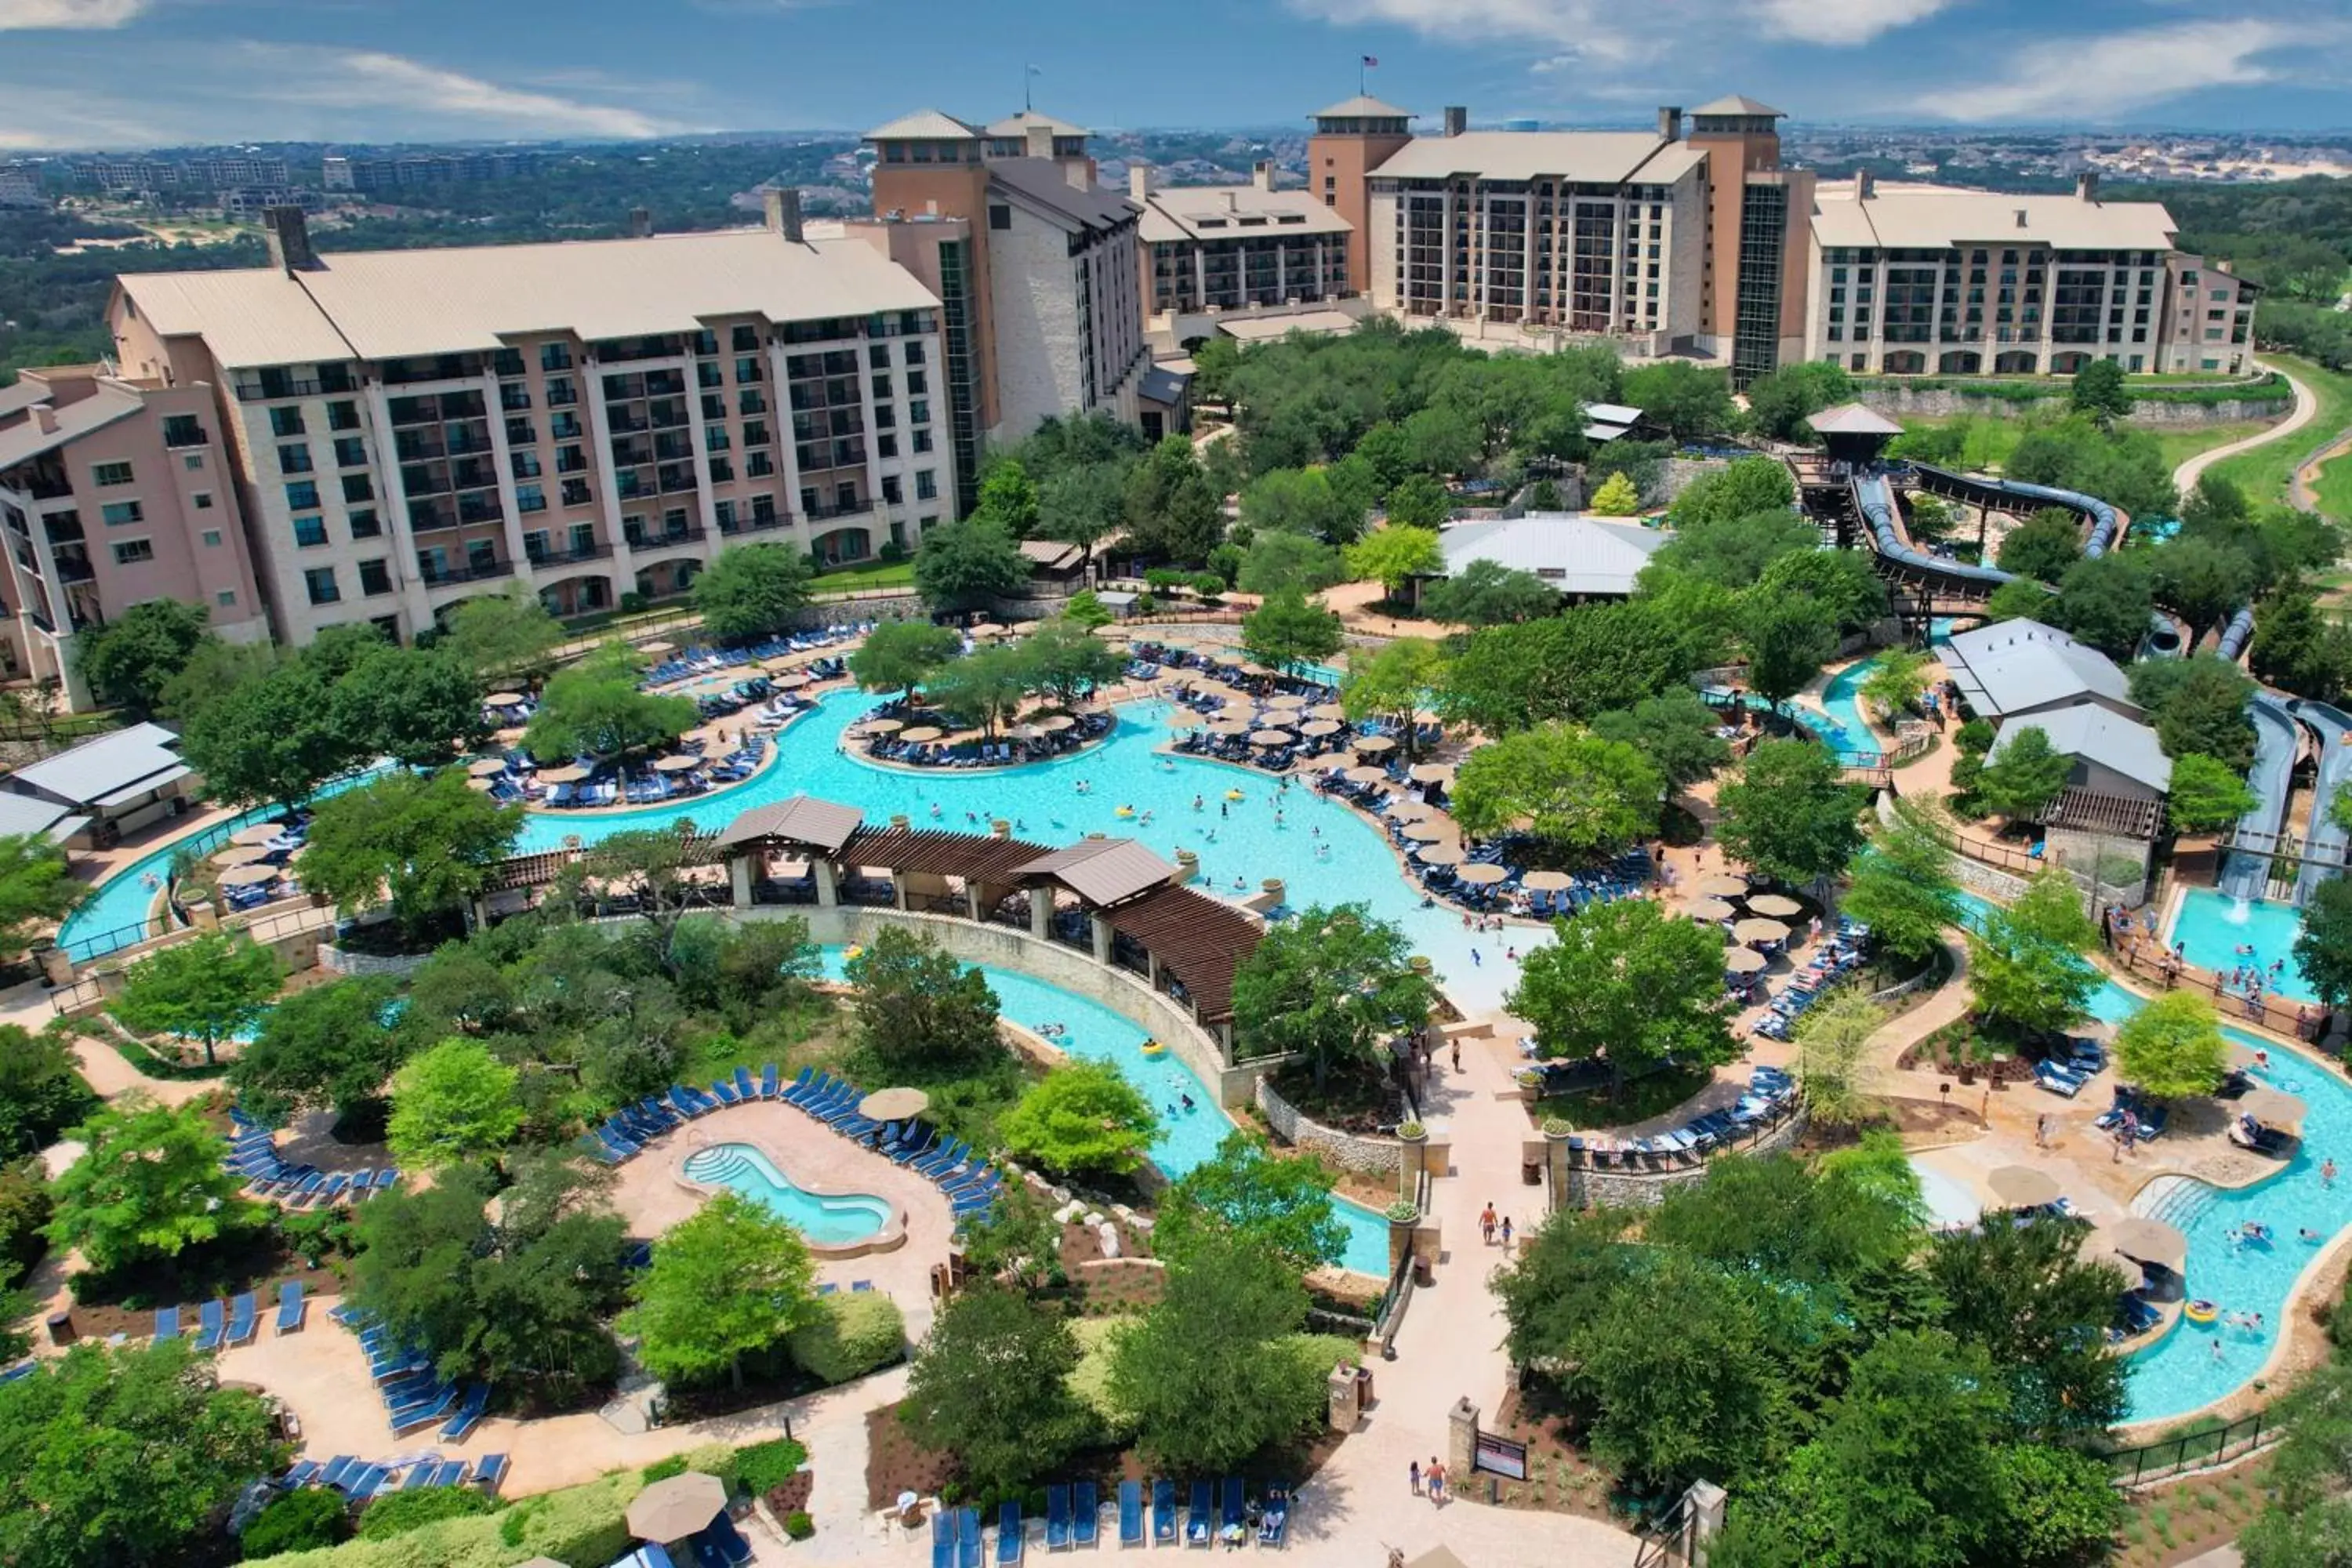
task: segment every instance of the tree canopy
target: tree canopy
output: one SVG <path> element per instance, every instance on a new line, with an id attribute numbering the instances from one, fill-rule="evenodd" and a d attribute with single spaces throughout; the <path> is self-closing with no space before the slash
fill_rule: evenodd
<path id="1" fill-rule="evenodd" d="M 2154 998 L 2117 1026 L 2115 1038 L 2119 1073 L 2147 1095 L 2158 1100 L 2175 1100 L 2210 1094 L 2220 1086 L 2226 1069 L 2228 1050 L 2212 1002 L 2198 993 L 2176 989 Z"/>
<path id="2" fill-rule="evenodd" d="M 1507 566 L 1483 557 L 1470 561 L 1451 576 L 1431 582 L 1423 588 L 1422 607 L 1435 620 L 1474 626 L 1492 626 L 1533 620 L 1558 614 L 1563 603 L 1560 594 L 1533 572 Z"/>
<path id="3" fill-rule="evenodd" d="M 385 1139 L 393 1152 L 405 1163 L 426 1167 L 498 1152 L 514 1140 L 525 1119 L 515 1094 L 520 1075 L 478 1041 L 453 1037 L 419 1053 L 400 1068 L 392 1084 L 394 1104 Z"/>
<path id="4" fill-rule="evenodd" d="M 2175 833 L 2205 833 L 2221 831 L 2255 808 L 2259 801 L 2243 779 L 2218 759 L 2191 752 L 2174 758 L 2168 804 L 2168 820 Z"/>
<path id="5" fill-rule="evenodd" d="M 814 1263 L 800 1233 L 765 1205 L 734 1192 L 721 1192 L 656 1241 L 651 1265 L 631 1279 L 631 1308 L 618 1321 L 620 1331 L 638 1337 L 638 1358 L 654 1374 L 683 1384 L 709 1381 L 724 1370 L 740 1388 L 743 1359 L 777 1346 L 796 1330 L 814 1321 L 821 1310 L 814 1293 Z"/>
<path id="6" fill-rule="evenodd" d="M 503 593 L 475 595 L 452 606 L 446 616 L 442 644 L 486 681 L 509 682 L 541 673 L 551 667 L 552 651 L 562 640 L 562 630 L 535 594 L 518 583 Z"/>
<path id="7" fill-rule="evenodd" d="M 1452 793 L 1454 816 L 1465 832 L 1483 837 L 1501 833 L 1524 818 L 1530 833 L 1566 852 L 1587 855 L 1619 849 L 1655 832 L 1666 779 L 1638 747 L 1563 723 L 1549 723 L 1506 736 L 1474 750 L 1461 764 Z"/>
<path id="8" fill-rule="evenodd" d="M 58 1247 L 78 1247 L 95 1271 L 109 1275 L 141 1264 L 176 1258 L 188 1247 L 207 1243 L 257 1223 L 257 1210 L 241 1195 L 243 1178 L 226 1170 L 226 1144 L 205 1122 L 201 1107 L 163 1107 L 135 1091 L 121 1098 L 74 1131 L 85 1152 L 57 1179 L 48 1236 Z"/>
<path id="9" fill-rule="evenodd" d="M 1018 1292 L 985 1284 L 949 1297 L 915 1356 L 898 1419 L 920 1443 L 954 1456 L 970 1482 L 984 1488 L 1014 1487 L 1051 1473 L 1095 1433 L 1096 1420 L 1069 1387 L 1082 1352 L 1070 1323 L 1055 1307 L 1034 1304 Z"/>
<path id="10" fill-rule="evenodd" d="M 1843 783 L 1838 763 L 1824 746 L 1800 740 L 1764 741 L 1751 752 L 1738 776 L 1725 783 L 1718 793 L 1718 838 L 1727 855 L 1777 880 L 1801 885 L 1836 875 L 1845 868 L 1864 840 L 1858 819 L 1867 801 L 1867 790 Z"/>
<path id="11" fill-rule="evenodd" d="M 810 599 L 811 568 L 805 552 L 779 543 L 739 544 L 721 550 L 693 580 L 691 592 L 695 608 L 702 615 L 706 635 L 723 644 L 750 641 L 791 628 Z"/>
<path id="12" fill-rule="evenodd" d="M 1181 1175 L 1160 1196 L 1153 1236 L 1154 1254 L 1179 1265 L 1191 1259 L 1202 1237 L 1219 1232 L 1235 1237 L 1248 1249 L 1270 1251 L 1303 1272 L 1341 1256 L 1347 1237 L 1331 1198 L 1337 1177 L 1321 1161 L 1311 1156 L 1277 1154 L 1262 1136 L 1238 1127 L 1223 1138 L 1214 1156 Z"/>
<path id="13" fill-rule="evenodd" d="M 1972 787 L 1977 799 L 1988 809 L 2017 822 L 2032 820 L 2064 791 L 2073 765 L 2072 757 L 2054 750 L 2042 727 L 2021 722 L 2004 731 L 2003 740 L 1990 752 Z"/>
<path id="14" fill-rule="evenodd" d="M 1414 577 L 1437 575 L 1444 571 L 1444 560 L 1435 529 L 1398 522 L 1393 517 L 1387 526 L 1370 532 L 1348 547 L 1344 553 L 1347 567 L 1356 580 L 1378 580 L 1391 598 L 1397 598 Z"/>
<path id="15" fill-rule="evenodd" d="M 352 913 L 386 900 L 402 925 L 417 931 L 451 910 L 464 910 L 487 889 L 499 865 L 511 853 L 524 824 L 523 807 L 500 804 L 470 787 L 463 772 L 453 768 L 427 776 L 404 772 L 389 773 L 321 801 L 312 823 L 301 868 L 304 884 Z"/>
<path id="16" fill-rule="evenodd" d="M 1015 593 L 1028 581 L 1029 566 L 1017 546 L 1016 536 L 1005 525 L 983 511 L 965 521 L 936 528 L 925 536 L 914 563 L 915 583 L 927 604 L 935 611 L 967 611 L 982 608 L 996 598 Z"/>
<path id="17" fill-rule="evenodd" d="M 155 712 L 165 688 L 189 663 L 200 647 L 212 637 L 205 605 L 161 596 L 129 605 L 111 620 L 84 631 L 76 640 L 76 659 L 79 671 L 97 700 L 145 716 Z"/>
<path id="18" fill-rule="evenodd" d="M 1153 1106 L 1113 1063 L 1080 1060 L 1061 1065 L 1028 1089 L 1018 1102 L 998 1119 L 998 1135 L 1009 1153 L 1060 1174 L 1133 1172 L 1142 1164 L 1159 1125 Z"/>
<path id="19" fill-rule="evenodd" d="M 1297 1052 L 1306 1056 L 1318 1087 L 1334 1068 L 1366 1069 L 1381 1058 L 1385 1038 L 1425 1026 L 1434 993 L 1431 979 L 1410 966 L 1410 944 L 1400 927 L 1375 918 L 1360 904 L 1309 908 L 1272 927 L 1234 974 L 1234 995 L 1241 1054 L 1246 1058 Z"/>
<path id="20" fill-rule="evenodd" d="M 2035 876 L 2025 893 L 2009 906 L 1993 908 L 1968 938 L 1971 985 L 1980 1014 L 2030 1033 L 2063 1029 L 2079 1016 L 2099 983 L 2099 972 L 2083 956 L 2097 943 L 2097 931 L 2083 910 L 2081 892 L 2064 869 L 2053 866 Z"/>
<path id="21" fill-rule="evenodd" d="M 1885 950 L 1910 960 L 1925 960 L 1942 942 L 1942 931 L 1960 924 L 1963 912 L 1953 853 L 1945 827 L 1918 803 L 1906 799 L 1897 803 L 1893 820 L 1881 826 L 1853 864 L 1844 906 L 1846 914 L 1870 925 L 1874 941 Z"/>
<path id="22" fill-rule="evenodd" d="M 23 952 L 35 929 L 62 920 L 87 898 L 90 888 L 71 874 L 66 851 L 45 834 L 0 835 L 0 950 L 11 953 Z"/>
<path id="23" fill-rule="evenodd" d="M 1621 1092 L 1625 1079 L 1672 1059 L 1689 1068 L 1729 1060 L 1738 1052 L 1729 1034 L 1721 933 L 1664 911 L 1654 900 L 1631 899 L 1587 905 L 1574 916 L 1554 921 L 1555 941 L 1525 954 L 1519 981 L 1507 1000 L 1508 1011 L 1533 1026 L 1538 1052 L 1549 1059 L 1604 1060 L 1612 1071 L 1612 1093 Z"/>
<path id="24" fill-rule="evenodd" d="M 404 1041 L 384 1019 L 393 987 L 373 976 L 336 979 L 292 992 L 268 1012 L 256 1035 L 230 1065 L 228 1079 L 243 1106 L 254 1116 L 274 1124 L 282 1123 L 296 1109 L 331 1106 L 348 1112 L 379 1100 L 404 1055 Z"/>
<path id="25" fill-rule="evenodd" d="M 549 679 L 525 731 L 524 742 L 535 756 L 545 759 L 624 756 L 671 744 L 700 721 L 698 711 L 690 698 L 646 692 L 639 684 L 644 672 L 642 657 L 625 645 L 610 644 L 586 658 L 561 669 Z"/>
<path id="26" fill-rule="evenodd" d="M 993 1055 L 1002 1048 L 996 1029 L 999 1004 L 982 970 L 959 963 L 926 936 L 894 926 L 882 928 L 846 965 L 845 974 L 855 992 L 851 1008 L 861 1044 L 881 1060 L 915 1062 L 967 1062 Z"/>
<path id="27" fill-rule="evenodd" d="M 1244 617 L 1243 627 L 1244 647 L 1253 660 L 1276 669 L 1292 670 L 1332 657 L 1344 645 L 1340 618 L 1335 612 L 1307 600 L 1295 585 L 1277 592 Z"/>
<path id="28" fill-rule="evenodd" d="M 848 668 L 862 690 L 910 692 L 933 672 L 958 656 L 962 641 L 955 630 L 923 620 L 887 622 L 876 627 L 848 657 Z"/>
<path id="29" fill-rule="evenodd" d="M 123 1025 L 141 1033 L 174 1035 L 202 1044 L 208 1064 L 215 1060 L 218 1042 L 244 1032 L 258 1022 L 278 991 L 283 978 L 273 952 L 241 932 L 215 931 L 195 933 L 180 942 L 159 948 L 130 965 L 111 1010 Z"/>

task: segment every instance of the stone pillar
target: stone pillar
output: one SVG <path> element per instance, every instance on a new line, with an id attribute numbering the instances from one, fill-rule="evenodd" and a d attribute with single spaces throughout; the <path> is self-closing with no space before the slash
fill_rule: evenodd
<path id="1" fill-rule="evenodd" d="M 840 905 L 839 872 L 833 862 L 823 858 L 815 858 L 810 863 L 814 882 L 818 904 L 824 908 L 835 908 Z"/>
<path id="2" fill-rule="evenodd" d="M 197 900 L 187 904 L 186 910 L 191 924 L 199 931 L 218 931 L 220 924 L 217 909 L 210 900 Z"/>
<path id="3" fill-rule="evenodd" d="M 1710 1481 L 1701 1480 L 1692 1484 L 1685 1493 L 1687 1530 L 1691 1562 L 1699 1568 L 1704 1568 L 1708 1560 L 1710 1542 L 1723 1529 L 1726 1510 L 1726 1492 L 1722 1487 Z"/>
<path id="4" fill-rule="evenodd" d="M 734 909 L 746 910 L 753 905 L 753 880 L 751 857 L 747 855 L 737 855 L 730 858 L 728 862 L 731 898 Z"/>
<path id="5" fill-rule="evenodd" d="M 1391 1277 L 1411 1251 L 1417 1219 L 1402 1220 L 1391 1217 L 1389 1221 L 1389 1268 Z"/>
<path id="6" fill-rule="evenodd" d="M 1089 921 L 1091 929 L 1093 955 L 1097 963 L 1108 965 L 1112 962 L 1113 930 L 1108 919 L 1099 914 L 1090 914 Z"/>
<path id="7" fill-rule="evenodd" d="M 894 906 L 898 910 L 902 912 L 908 910 L 908 905 L 905 874 L 894 869 L 891 873 Z"/>
<path id="8" fill-rule="evenodd" d="M 1406 1202 L 1415 1201 L 1418 1188 L 1418 1176 L 1423 1166 L 1423 1159 L 1427 1142 L 1427 1132 L 1425 1129 L 1410 1136 L 1400 1131 L 1401 1156 L 1399 1170 L 1400 1184 L 1400 1197 Z"/>
<path id="9" fill-rule="evenodd" d="M 1039 940 L 1051 940 L 1054 904 L 1052 889 L 1043 886 L 1030 889 L 1032 934 Z"/>
<path id="10" fill-rule="evenodd" d="M 1445 1460 L 1450 1486 L 1460 1495 L 1465 1495 L 1474 1468 L 1481 1411 L 1465 1397 L 1458 1399 L 1448 1414 L 1448 1436 Z"/>
<path id="11" fill-rule="evenodd" d="M 1334 1432 L 1353 1433 L 1360 1422 L 1360 1383 L 1353 1365 L 1344 1364 L 1334 1369 L 1327 1380 L 1328 1423 Z"/>
<path id="12" fill-rule="evenodd" d="M 1008 819 L 992 819 L 990 836 L 994 838 L 1001 839 L 1010 838 L 1012 832 L 1012 825 Z"/>
<path id="13" fill-rule="evenodd" d="M 76 980 L 75 964 L 67 949 L 47 940 L 35 945 L 35 954 L 46 983 L 53 986 L 70 986 Z"/>
<path id="14" fill-rule="evenodd" d="M 1197 852 L 1187 849 L 1178 849 L 1175 856 L 1177 868 L 1173 880 L 1175 885 L 1184 886 L 1199 879 L 1199 867 Z"/>
<path id="15" fill-rule="evenodd" d="M 1548 1131 L 1544 1133 L 1547 1169 L 1551 1193 L 1551 1200 L 1555 1206 L 1564 1207 L 1569 1205 L 1570 1180 L 1570 1133 Z"/>

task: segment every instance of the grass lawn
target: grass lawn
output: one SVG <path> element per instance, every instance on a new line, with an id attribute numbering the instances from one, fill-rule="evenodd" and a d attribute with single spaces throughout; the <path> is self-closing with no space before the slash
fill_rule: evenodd
<path id="1" fill-rule="evenodd" d="M 2198 454 L 2257 435 L 2270 426 L 2261 422 L 2244 421 L 2180 428 L 2165 428 L 2155 432 L 2168 470 Z M 2295 439 L 2291 437 L 2283 440 L 2283 445 L 2293 447 Z"/>
<path id="2" fill-rule="evenodd" d="M 1538 1128 L 1550 1118 L 1559 1118 L 1579 1131 L 1629 1126 L 1667 1112 L 1699 1092 L 1714 1078 L 1710 1069 L 1669 1068 L 1626 1083 L 1621 1099 L 1613 1103 L 1606 1091 L 1541 1097 L 1529 1104 L 1530 1118 Z"/>
<path id="3" fill-rule="evenodd" d="M 2314 489 L 2319 510 L 2327 515 L 2338 518 L 2352 518 L 2352 453 L 2334 458 L 2320 468 Z"/>
<path id="4" fill-rule="evenodd" d="M 912 560 L 895 563 L 875 563 L 824 573 L 813 579 L 810 589 L 816 594 L 888 587 L 910 586 L 914 581 Z"/>
<path id="5" fill-rule="evenodd" d="M 2025 420 L 1980 415 L 1901 417 L 1906 429 L 1933 428 L 1964 421 L 1969 432 L 1960 467 L 1970 471 L 2000 470 L 2030 427 Z M 2205 426 L 2161 428 L 2154 431 L 2168 469 L 2195 454 L 2254 435 L 2268 426 L 2260 422 L 2240 421 Z M 2281 443 L 2282 449 L 2292 449 L 2298 455 L 2309 447 L 2292 438 Z M 2352 471 L 2347 471 L 2347 489 L 2352 489 Z"/>
<path id="6" fill-rule="evenodd" d="M 2212 470 L 2239 485 L 2256 503 L 2285 500 L 2295 463 L 2336 434 L 2352 426 L 2352 376 L 2328 371 L 2303 359 L 2274 354 L 2269 360 L 2310 387 L 2319 405 L 2315 421 L 2294 436 L 2218 464 Z M 2352 503 L 2352 472 L 2333 479 L 2340 499 Z"/>

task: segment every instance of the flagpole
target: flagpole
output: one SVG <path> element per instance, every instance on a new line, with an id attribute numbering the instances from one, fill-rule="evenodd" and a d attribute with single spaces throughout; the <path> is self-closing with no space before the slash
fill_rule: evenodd
<path id="1" fill-rule="evenodd" d="M 1359 63 L 1359 97 L 1365 96 L 1367 91 L 1364 58 L 1360 51 Z"/>

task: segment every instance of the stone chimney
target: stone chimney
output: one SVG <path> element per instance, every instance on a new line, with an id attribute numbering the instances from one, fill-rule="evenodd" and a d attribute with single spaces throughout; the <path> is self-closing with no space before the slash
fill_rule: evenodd
<path id="1" fill-rule="evenodd" d="M 2099 174 L 2095 170 L 2081 172 L 2076 178 L 2075 187 L 2078 199 L 2086 203 L 2096 203 L 2098 199 Z"/>
<path id="2" fill-rule="evenodd" d="M 632 208 L 628 216 L 628 234 L 634 237 L 648 237 L 654 233 L 649 209 L 640 206 Z"/>
<path id="3" fill-rule="evenodd" d="M 1227 190 L 1223 193 L 1225 212 L 1238 214 L 1239 206 L 1237 192 Z"/>
<path id="4" fill-rule="evenodd" d="M 1054 154 L 1054 134 L 1051 126 L 1033 123 L 1025 126 L 1025 152 L 1027 156 L 1037 158 L 1051 158 Z"/>
<path id="5" fill-rule="evenodd" d="M 2014 209 L 2014 217 L 2015 226 L 2020 229 L 2029 228 L 2029 210 L 2024 208 Z"/>
<path id="6" fill-rule="evenodd" d="M 36 404 L 31 410 L 32 421 L 38 431 L 46 435 L 55 435 L 58 429 L 58 421 L 54 407 L 47 403 Z"/>
<path id="7" fill-rule="evenodd" d="M 1858 200 L 1869 200 L 1874 195 L 1874 178 L 1871 171 L 1866 168 L 1856 171 L 1853 178 L 1854 197 Z"/>
<path id="8" fill-rule="evenodd" d="M 1129 195 L 1132 200 L 1139 204 L 1147 201 L 1151 190 L 1151 171 L 1147 165 L 1137 163 L 1129 165 L 1128 172 Z"/>
<path id="9" fill-rule="evenodd" d="M 1463 134 L 1467 129 L 1467 106 L 1446 106 L 1443 111 L 1443 124 L 1444 135 L 1450 138 Z"/>
<path id="10" fill-rule="evenodd" d="M 1273 160 L 1259 160 L 1254 164 L 1253 183 L 1257 189 L 1271 193 L 1276 187 L 1276 165 Z"/>
<path id="11" fill-rule="evenodd" d="M 307 232 L 307 220 L 303 209 L 297 205 L 266 206 L 262 216 L 266 247 L 270 264 L 286 274 L 315 268 L 319 262 Z"/>
<path id="12" fill-rule="evenodd" d="M 1657 112 L 1657 135 L 1664 141 L 1672 142 L 1681 140 L 1683 109 L 1676 106 L 1661 106 Z"/>
<path id="13" fill-rule="evenodd" d="M 789 242 L 799 243 L 804 238 L 800 191 L 796 187 L 766 190 L 762 195 L 766 227 Z"/>

